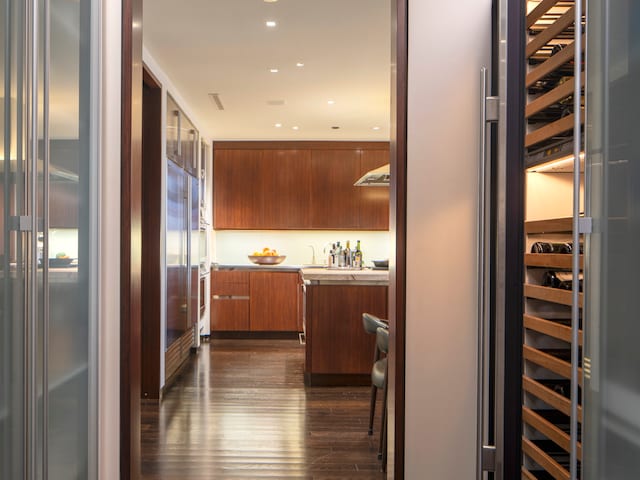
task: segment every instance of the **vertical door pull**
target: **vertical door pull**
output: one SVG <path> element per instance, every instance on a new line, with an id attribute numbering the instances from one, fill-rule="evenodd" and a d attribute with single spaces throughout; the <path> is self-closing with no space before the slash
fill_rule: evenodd
<path id="1" fill-rule="evenodd" d="M 484 121 L 488 123 L 494 123 L 498 122 L 499 118 L 499 97 L 495 96 L 485 96 L 485 117 Z"/>

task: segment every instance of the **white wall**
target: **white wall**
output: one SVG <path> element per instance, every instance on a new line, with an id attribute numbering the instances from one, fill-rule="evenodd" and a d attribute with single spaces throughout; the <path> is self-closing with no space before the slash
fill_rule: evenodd
<path id="1" fill-rule="evenodd" d="M 223 264 L 251 264 L 246 256 L 265 247 L 275 248 L 279 253 L 288 256 L 283 264 L 295 265 L 308 264 L 312 263 L 313 252 L 309 245 L 313 245 L 315 251 L 316 263 L 326 263 L 325 247 L 331 243 L 338 241 L 344 246 L 347 240 L 351 240 L 351 247 L 355 248 L 356 240 L 361 240 L 361 246 L 364 256 L 365 266 L 371 266 L 371 260 L 388 259 L 390 255 L 389 233 L 376 231 L 230 231 L 214 231 L 216 246 L 215 250 L 214 261 Z"/>
<path id="2" fill-rule="evenodd" d="M 491 31 L 491 0 L 460 0 L 453 2 L 409 0 L 408 144 L 407 239 L 406 372 L 405 479 L 467 480 L 475 478 L 476 446 L 476 313 L 477 298 L 476 271 L 477 180 L 479 141 L 480 67 L 490 65 Z"/>
<path id="3" fill-rule="evenodd" d="M 571 217 L 573 214 L 573 173 L 555 173 L 527 172 L 526 177 L 526 207 L 525 220 L 529 221 L 553 218 Z M 583 206 L 583 199 L 584 183 L 582 175 L 580 187 L 581 194 L 580 211 L 584 211 Z"/>

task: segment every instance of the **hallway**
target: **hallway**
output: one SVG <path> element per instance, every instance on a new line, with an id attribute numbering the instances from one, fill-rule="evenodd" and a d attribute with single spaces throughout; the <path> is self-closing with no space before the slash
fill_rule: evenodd
<path id="1" fill-rule="evenodd" d="M 369 387 L 323 387 L 305 388 L 303 382 L 304 349 L 295 340 L 212 340 L 203 344 L 197 356 L 193 356 L 160 405 L 142 404 L 142 470 L 144 479 L 243 478 L 384 479 L 377 456 L 379 425 L 380 399 L 378 403 L 374 435 L 367 436 Z"/>

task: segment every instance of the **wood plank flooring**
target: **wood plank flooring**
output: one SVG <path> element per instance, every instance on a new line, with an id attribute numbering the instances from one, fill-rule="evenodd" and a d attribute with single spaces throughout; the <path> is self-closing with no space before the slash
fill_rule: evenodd
<path id="1" fill-rule="evenodd" d="M 142 404 L 142 470 L 144 479 L 283 479 L 384 479 L 377 456 L 380 425 L 381 391 L 378 396 L 377 416 L 373 436 L 367 436 L 369 387 L 305 387 L 303 383 L 304 347 L 292 340 L 212 340 L 202 345 L 198 354 L 193 356 L 160 405 Z"/>

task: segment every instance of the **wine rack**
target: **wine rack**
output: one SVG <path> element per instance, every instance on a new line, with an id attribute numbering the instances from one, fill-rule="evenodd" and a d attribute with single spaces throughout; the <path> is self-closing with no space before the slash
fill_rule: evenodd
<path id="1" fill-rule="evenodd" d="M 573 218 L 552 218 L 543 220 L 525 222 L 526 248 L 523 260 L 525 269 L 523 331 L 523 400 L 522 413 L 523 425 L 521 478 L 529 480 L 570 479 L 569 469 L 571 445 L 569 428 L 571 417 L 570 381 L 571 375 L 571 308 L 573 299 L 569 281 L 565 279 L 572 271 L 572 253 L 559 253 L 553 248 L 535 248 L 539 253 L 531 253 L 534 242 L 547 242 L 567 245 L 567 251 L 580 246 L 571 246 Z M 525 47 L 527 70 L 524 83 L 527 100 L 524 114 L 526 123 L 524 146 L 529 167 L 572 154 L 573 129 L 576 115 L 580 117 L 580 124 L 584 124 L 584 95 L 582 91 L 578 109 L 574 108 L 575 36 L 575 1 L 538 0 L 528 2 L 526 25 L 529 37 Z M 581 437 L 578 433 L 577 457 L 581 458 Z M 577 411 L 578 423 L 582 423 L 582 409 L 580 405 Z M 583 21 L 576 31 L 584 39 Z M 578 307 L 582 308 L 583 294 L 579 293 Z M 584 88 L 584 74 L 581 67 L 580 83 Z M 579 333 L 579 348 L 582 344 L 582 329 Z M 582 373 L 582 365 L 578 365 L 580 378 Z M 584 263 L 580 254 L 580 269 Z"/>
<path id="2" fill-rule="evenodd" d="M 575 1 L 541 0 L 543 1 L 529 1 L 529 13 L 526 20 L 529 36 L 525 49 L 525 57 L 528 63 L 528 71 L 525 78 L 528 100 L 525 110 L 525 118 L 527 122 L 527 132 L 525 138 L 525 147 L 528 154 L 550 148 L 572 139 L 575 115 L 579 115 L 581 123 L 584 124 L 584 95 L 582 93 L 579 112 L 574 112 L 574 61 L 575 49 L 574 34 Z M 580 80 L 584 87 L 584 75 L 582 72 Z"/>
<path id="3" fill-rule="evenodd" d="M 572 299 L 572 291 L 540 285 L 543 273 L 550 270 L 571 272 L 572 254 L 540 253 L 524 253 L 526 276 L 524 290 L 525 301 L 523 357 L 524 361 L 523 384 L 523 454 L 522 479 L 569 479 L 569 457 L 570 447 L 569 422 L 571 413 L 570 386 L 571 370 L 570 353 L 572 336 L 570 323 Z M 561 218 L 525 223 L 525 231 L 527 236 L 526 247 L 529 252 L 534 242 L 567 242 L 571 240 L 572 218 Z M 582 407 L 578 406 L 578 421 L 582 422 Z M 582 346 L 582 329 L 579 333 L 579 345 Z M 581 442 L 576 450 L 581 458 Z M 582 293 L 578 304 L 582 307 Z M 583 375 L 579 364 L 579 378 Z"/>

